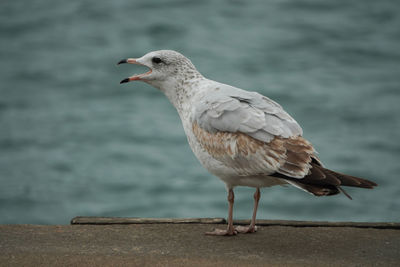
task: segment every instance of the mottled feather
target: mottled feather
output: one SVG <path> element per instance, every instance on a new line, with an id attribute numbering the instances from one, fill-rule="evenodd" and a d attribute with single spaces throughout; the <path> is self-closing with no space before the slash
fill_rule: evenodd
<path id="1" fill-rule="evenodd" d="M 275 137 L 269 142 L 264 142 L 240 132 L 235 133 L 218 131 L 212 133 L 200 127 L 197 123 L 193 123 L 192 129 L 195 136 L 200 144 L 212 157 L 221 162 L 226 166 L 235 169 L 239 176 L 266 175 L 272 174 L 276 172 L 296 178 L 301 178 L 307 175 L 311 166 L 310 163 L 315 152 L 310 143 L 300 136 L 290 137 L 292 138 Z"/>

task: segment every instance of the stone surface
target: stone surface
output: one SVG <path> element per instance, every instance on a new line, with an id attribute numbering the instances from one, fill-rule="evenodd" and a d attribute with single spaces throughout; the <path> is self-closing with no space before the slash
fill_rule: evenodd
<path id="1" fill-rule="evenodd" d="M 0 225 L 0 266 L 127 266 L 143 265 L 160 266 L 254 266 L 269 265 L 302 266 L 319 265 L 364 266 L 369 265 L 392 266 L 400 266 L 400 229 L 359 228 L 348 225 L 344 227 L 317 226 L 283 226 L 279 225 L 261 226 L 256 234 L 242 234 L 230 237 L 207 236 L 203 233 L 217 227 L 221 228 L 226 226 L 219 224 L 187 223 L 155 223 L 149 224 L 71 225 L 54 226 L 32 225 Z"/>

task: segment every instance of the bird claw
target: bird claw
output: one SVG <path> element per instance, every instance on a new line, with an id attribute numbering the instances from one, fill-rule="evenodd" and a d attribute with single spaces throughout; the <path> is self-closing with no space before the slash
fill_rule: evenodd
<path id="1" fill-rule="evenodd" d="M 235 230 L 239 233 L 252 233 L 256 232 L 258 227 L 256 226 L 239 226 L 235 227 Z"/>
<path id="2" fill-rule="evenodd" d="M 235 229 L 225 229 L 227 230 L 219 229 L 215 229 L 215 230 L 211 232 L 207 232 L 204 234 L 209 235 L 224 236 L 228 236 L 237 235 L 238 233 L 239 232 Z"/>

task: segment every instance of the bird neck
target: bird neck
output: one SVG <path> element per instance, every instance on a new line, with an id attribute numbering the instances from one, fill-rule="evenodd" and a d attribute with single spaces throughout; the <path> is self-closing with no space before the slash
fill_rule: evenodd
<path id="1" fill-rule="evenodd" d="M 201 82 L 202 81 L 206 79 L 202 76 L 200 77 L 194 77 L 194 78 L 183 81 L 176 86 L 176 90 L 174 90 L 172 94 L 167 96 L 171 102 L 175 107 L 179 113 L 183 112 L 188 113 L 192 106 L 192 100 L 196 94 L 199 90 Z"/>
<path id="2" fill-rule="evenodd" d="M 184 113 L 190 109 L 191 105 L 191 100 L 194 96 L 198 90 L 201 81 L 207 80 L 199 72 L 198 75 L 194 74 L 190 76 L 182 77 L 171 77 L 164 81 L 160 84 L 151 84 L 155 87 L 162 91 L 177 110 L 180 115 Z"/>

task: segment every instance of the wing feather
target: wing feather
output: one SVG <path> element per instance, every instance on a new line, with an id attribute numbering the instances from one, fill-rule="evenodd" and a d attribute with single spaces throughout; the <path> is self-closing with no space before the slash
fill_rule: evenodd
<path id="1" fill-rule="evenodd" d="M 213 133 L 201 128 L 197 123 L 193 123 L 192 128 L 194 134 L 201 146 L 205 150 L 214 158 L 228 167 L 235 169 L 238 174 L 242 176 L 257 175 L 269 175 L 277 172 L 295 178 L 302 178 L 309 173 L 311 167 L 311 163 L 314 151 L 311 145 L 305 139 L 300 136 L 289 138 L 276 137 L 268 143 L 258 140 L 246 134 L 239 132 L 234 133 L 218 131 Z M 308 148 L 303 150 L 297 149 L 293 150 L 290 148 L 299 146 Z M 292 145 L 296 143 L 299 145 Z"/>
<path id="2" fill-rule="evenodd" d="M 302 130 L 295 120 L 287 113 L 283 109 L 279 104 L 266 97 L 254 92 L 249 92 L 233 87 L 226 85 L 222 85 L 218 90 L 204 95 L 197 101 L 193 108 L 194 120 L 198 123 L 200 127 L 210 132 L 220 131 L 233 132 L 242 132 L 260 141 L 269 142 L 276 136 L 287 138 L 294 136 L 302 136 Z"/>
<path id="3" fill-rule="evenodd" d="M 235 169 L 241 175 L 266 175 L 277 172 L 296 178 L 301 178 L 309 173 L 310 163 L 315 152 L 311 144 L 302 137 L 302 129 L 292 117 L 277 103 L 266 97 L 254 92 L 250 92 L 226 85 L 219 84 L 218 90 L 211 90 L 196 101 L 192 111 L 194 115 L 192 129 L 201 146 L 213 157 L 227 166 Z"/>

